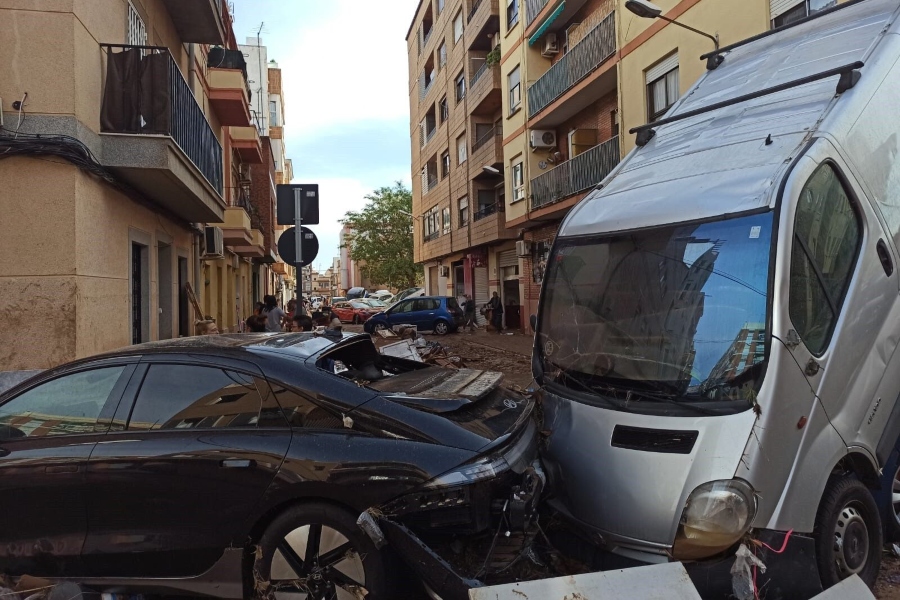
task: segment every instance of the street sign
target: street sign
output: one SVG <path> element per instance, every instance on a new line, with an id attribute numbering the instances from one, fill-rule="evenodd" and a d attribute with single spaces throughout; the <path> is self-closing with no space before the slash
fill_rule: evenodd
<path id="1" fill-rule="evenodd" d="M 278 184 L 276 188 L 277 206 L 276 217 L 278 225 L 295 225 L 295 201 L 298 196 L 301 200 L 302 211 L 301 220 L 304 225 L 314 225 L 319 224 L 319 195 L 318 184 Z"/>
<path id="2" fill-rule="evenodd" d="M 319 250 L 319 244 L 316 235 L 309 229 L 305 227 L 301 227 L 302 242 L 301 248 L 302 252 L 302 261 L 299 265 L 297 261 L 296 230 L 294 226 L 284 231 L 278 241 L 278 248 L 279 254 L 284 262 L 300 267 L 311 264 L 315 259 Z"/>

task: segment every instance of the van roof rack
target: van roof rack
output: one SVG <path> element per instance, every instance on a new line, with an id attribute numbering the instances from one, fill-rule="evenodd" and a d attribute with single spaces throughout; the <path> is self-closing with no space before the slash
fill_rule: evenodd
<path id="1" fill-rule="evenodd" d="M 839 10 L 845 9 L 865 1 L 866 0 L 849 0 L 849 1 L 827 8 L 785 25 L 750 37 L 730 45 L 722 47 L 710 52 L 701 55 L 699 59 L 707 61 L 707 70 L 713 70 L 719 66 L 724 60 L 722 54 L 755 41 L 825 16 Z"/>
<path id="2" fill-rule="evenodd" d="M 628 133 L 637 133 L 636 144 L 641 147 L 647 144 L 655 135 L 654 128 L 757 98 L 831 77 L 836 75 L 840 75 L 836 90 L 836 94 L 840 94 L 855 86 L 861 75 L 858 69 L 864 67 L 864 62 L 858 61 L 845 65 L 793 80 L 754 92 L 712 104 L 630 129 Z"/>

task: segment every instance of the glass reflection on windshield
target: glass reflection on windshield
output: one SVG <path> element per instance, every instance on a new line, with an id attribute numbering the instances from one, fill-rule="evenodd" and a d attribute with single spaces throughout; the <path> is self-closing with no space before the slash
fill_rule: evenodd
<path id="1" fill-rule="evenodd" d="M 722 400 L 745 398 L 751 389 L 758 389 L 767 348 L 765 332 L 772 212 L 698 224 L 665 227 L 587 239 L 559 240 L 550 262 L 540 329 L 540 347 L 547 371 L 560 370 L 569 382 L 575 377 L 581 387 L 630 385 L 669 397 Z"/>

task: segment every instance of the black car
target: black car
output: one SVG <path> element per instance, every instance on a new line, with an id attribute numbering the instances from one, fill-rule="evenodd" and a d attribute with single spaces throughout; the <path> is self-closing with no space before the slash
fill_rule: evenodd
<path id="1" fill-rule="evenodd" d="M 0 395 L 0 572 L 72 579 L 102 589 L 178 590 L 227 598 L 264 596 L 274 590 L 308 594 L 308 598 L 356 597 L 365 589 L 368 600 L 391 597 L 390 545 L 378 550 L 375 537 L 356 525 L 361 512 L 389 516 L 396 530 L 425 533 L 487 530 L 514 482 L 527 475 L 538 450 L 531 401 L 498 385 L 500 374 L 467 370 L 448 370 L 378 354 L 369 336 L 292 333 L 207 336 L 149 343 L 67 364 L 32 378 Z"/>

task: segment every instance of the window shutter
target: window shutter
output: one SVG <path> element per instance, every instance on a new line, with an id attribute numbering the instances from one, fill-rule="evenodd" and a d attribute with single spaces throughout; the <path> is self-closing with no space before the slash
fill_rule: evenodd
<path id="1" fill-rule="evenodd" d="M 804 0 L 770 0 L 770 19 L 774 19 L 796 6 L 806 1 Z"/>
<path id="2" fill-rule="evenodd" d="M 679 66 L 678 56 L 677 52 L 663 60 L 651 68 L 647 70 L 645 76 L 647 85 Z"/>

